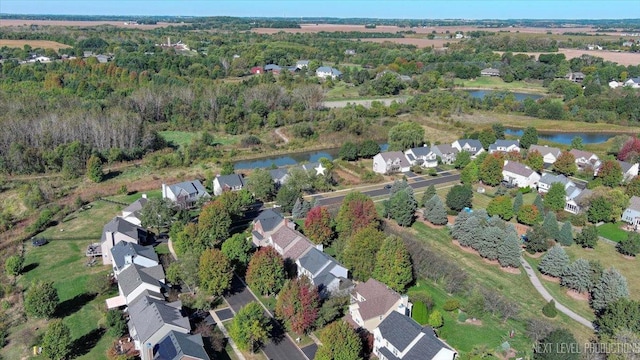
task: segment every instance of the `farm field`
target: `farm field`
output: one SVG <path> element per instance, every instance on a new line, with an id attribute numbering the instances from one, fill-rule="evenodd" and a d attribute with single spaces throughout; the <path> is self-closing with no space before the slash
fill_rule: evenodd
<path id="1" fill-rule="evenodd" d="M 390 42 L 398 44 L 411 45 L 417 46 L 419 48 L 431 47 L 438 48 L 442 48 L 446 47 L 446 44 L 453 43 L 460 41 L 459 39 L 431 39 L 423 38 L 408 37 L 404 38 L 365 38 L 357 39 L 357 41 L 380 43 Z"/>
<path id="2" fill-rule="evenodd" d="M 143 30 L 159 28 L 163 27 L 185 25 L 180 23 L 173 23 L 159 22 L 156 24 L 143 25 L 143 24 L 136 25 L 126 24 L 122 21 L 73 21 L 51 20 L 38 20 L 16 19 L 2 19 L 0 26 L 4 27 L 13 26 L 28 26 L 32 25 L 45 26 L 63 26 L 84 27 L 101 26 L 108 25 L 117 27 L 141 29 Z"/>
<path id="3" fill-rule="evenodd" d="M 561 53 L 565 55 L 568 60 L 580 57 L 584 54 L 602 58 L 608 61 L 616 62 L 621 65 L 636 65 L 640 64 L 640 53 L 619 52 L 615 52 L 599 50 L 592 50 L 570 49 L 560 48 L 557 53 Z M 514 54 L 524 54 L 537 57 L 541 54 L 551 52 L 514 52 Z M 494 52 L 501 54 L 504 52 L 498 51 Z"/>
<path id="4" fill-rule="evenodd" d="M 69 48 L 72 46 L 53 41 L 45 40 L 20 40 L 0 39 L 0 47 L 6 46 L 12 48 L 22 48 L 26 45 L 28 45 L 35 49 L 35 48 L 50 49 L 56 50 Z"/>

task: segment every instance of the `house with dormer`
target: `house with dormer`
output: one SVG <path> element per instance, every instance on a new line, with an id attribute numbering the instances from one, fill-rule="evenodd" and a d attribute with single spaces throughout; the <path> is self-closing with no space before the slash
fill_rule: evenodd
<path id="1" fill-rule="evenodd" d="M 404 153 L 409 163 L 413 166 L 418 165 L 424 168 L 432 168 L 438 166 L 437 156 L 429 147 L 425 145 L 426 146 L 412 148 L 405 151 Z"/>
<path id="2" fill-rule="evenodd" d="M 598 156 L 593 153 L 581 150 L 575 149 L 571 149 L 569 152 L 574 156 L 576 165 L 580 171 L 583 171 L 588 173 L 595 174 L 597 170 L 602 164 Z"/>
<path id="3" fill-rule="evenodd" d="M 145 245 L 152 240 L 152 235 L 146 230 L 141 227 L 131 223 L 120 217 L 114 217 L 111 221 L 104 226 L 100 243 L 103 265 L 112 265 L 111 254 L 111 249 L 117 244 L 121 242 L 128 242 L 141 245 Z"/>
<path id="4" fill-rule="evenodd" d="M 566 195 L 565 207 L 564 209 L 565 211 L 575 215 L 581 213 L 587 209 L 588 201 L 592 194 L 592 191 L 588 189 L 581 189 L 575 186 L 569 186 L 565 189 Z"/>
<path id="5" fill-rule="evenodd" d="M 519 140 L 505 140 L 499 139 L 488 147 L 488 151 L 490 155 L 496 152 L 505 153 L 509 153 L 515 151 L 520 152 Z"/>
<path id="6" fill-rule="evenodd" d="M 305 276 L 311 280 L 312 284 L 318 287 L 319 293 L 321 297 L 326 298 L 333 294 L 338 294 L 345 290 L 350 290 L 351 282 L 348 278 L 348 270 L 332 257 L 326 254 L 315 247 L 311 247 L 295 260 L 298 270 L 298 276 Z"/>
<path id="7" fill-rule="evenodd" d="M 192 180 L 170 185 L 162 184 L 162 199 L 168 199 L 181 208 L 186 209 L 194 206 L 198 201 L 211 197 L 203 185 L 199 180 Z"/>
<path id="8" fill-rule="evenodd" d="M 127 267 L 134 264 L 145 268 L 159 265 L 159 260 L 156 252 L 153 246 L 143 246 L 129 242 L 120 242 L 111 249 L 112 268 L 116 277 Z"/>
<path id="9" fill-rule="evenodd" d="M 398 312 L 393 311 L 385 318 L 373 332 L 374 337 L 373 352 L 380 360 L 454 360 L 458 353 L 439 339 L 433 329 L 428 326 L 423 327 L 411 318 Z"/>
<path id="10" fill-rule="evenodd" d="M 435 153 L 437 158 L 439 157 L 441 162 L 449 165 L 455 162 L 459 150 L 449 144 L 439 144 L 431 147 L 431 151 Z"/>
<path id="11" fill-rule="evenodd" d="M 411 165 L 407 159 L 404 153 L 399 151 L 389 151 L 380 153 L 374 156 L 373 161 L 373 171 L 380 174 L 389 174 L 399 172 L 406 172 L 410 170 Z"/>
<path id="12" fill-rule="evenodd" d="M 411 315 L 412 304 L 409 301 L 407 295 L 402 295 L 389 288 L 388 286 L 372 278 L 365 282 L 357 284 L 351 294 L 350 298 L 349 313 L 346 318 L 350 324 L 356 328 L 363 328 L 372 333 L 379 325 L 391 312 L 396 311 L 407 316 Z"/>
<path id="13" fill-rule="evenodd" d="M 146 194 L 142 194 L 142 197 L 132 203 L 124 209 L 122 211 L 122 218 L 131 223 L 138 226 L 141 226 L 141 222 L 140 215 L 142 209 L 148 201 Z"/>
<path id="14" fill-rule="evenodd" d="M 478 155 L 485 151 L 480 141 L 475 139 L 461 139 L 452 143 L 451 146 L 455 148 L 460 152 L 463 151 L 469 152 L 472 158 L 474 158 Z"/>

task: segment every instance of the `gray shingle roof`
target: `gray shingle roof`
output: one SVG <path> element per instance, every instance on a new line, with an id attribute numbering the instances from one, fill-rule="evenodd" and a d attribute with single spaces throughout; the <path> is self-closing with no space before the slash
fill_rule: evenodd
<path id="1" fill-rule="evenodd" d="M 435 332 L 429 327 L 424 327 L 422 331 L 424 335 L 409 351 L 403 358 L 403 360 L 414 360 L 433 359 L 439 351 L 441 351 L 443 348 L 450 349 L 450 348 L 437 338 Z"/>
<path id="2" fill-rule="evenodd" d="M 310 248 L 308 252 L 299 258 L 300 265 L 305 269 L 311 273 L 315 274 L 328 264 L 336 261 L 328 255 L 322 252 L 315 248 Z"/>
<path id="3" fill-rule="evenodd" d="M 221 175 L 216 177 L 217 180 L 221 187 L 227 186 L 232 188 L 239 187 L 244 187 L 244 181 L 242 175 L 238 174 L 232 174 L 228 175 Z"/>
<path id="4" fill-rule="evenodd" d="M 511 146 L 515 146 L 519 147 L 519 141 L 515 140 L 505 140 L 499 139 L 489 146 L 490 151 L 491 150 L 497 150 L 499 146 L 500 147 L 504 147 L 507 148 Z"/>
<path id="5" fill-rule="evenodd" d="M 186 330 L 186 332 L 190 331 L 190 324 L 188 318 L 184 316 L 181 309 L 182 305 L 180 301 L 170 303 L 149 298 L 150 297 L 143 297 L 130 304 L 128 309 L 129 317 L 129 327 L 136 330 L 138 340 L 140 340 L 141 344 L 145 344 L 148 339 L 166 324 L 170 324 Z"/>
<path id="6" fill-rule="evenodd" d="M 431 149 L 427 146 L 424 146 L 420 147 L 412 148 L 411 151 L 417 156 L 427 156 L 430 152 L 431 154 Z"/>
<path id="7" fill-rule="evenodd" d="M 277 168 L 279 169 L 274 169 L 269 171 L 270 174 L 273 181 L 282 182 L 283 182 L 288 175 L 288 170 L 283 168 Z"/>
<path id="8" fill-rule="evenodd" d="M 163 269 L 161 265 L 157 265 L 152 267 L 146 268 L 134 264 L 125 268 L 117 277 L 118 283 L 124 295 L 126 297 L 142 284 L 145 283 L 155 286 L 163 286 L 162 280 L 163 282 L 165 278 Z"/>
<path id="9" fill-rule="evenodd" d="M 107 232 L 116 233 L 116 232 L 124 234 L 138 241 L 138 243 L 145 243 L 149 235 L 146 230 L 138 226 L 127 221 L 120 217 L 115 217 L 103 227 L 103 231 L 101 239 L 101 243 L 105 241 Z"/>
<path id="10" fill-rule="evenodd" d="M 535 172 L 532 169 L 523 164 L 517 162 L 511 161 L 506 161 L 503 170 L 509 172 L 526 177 L 528 177 Z"/>
<path id="11" fill-rule="evenodd" d="M 333 76 L 338 76 L 342 75 L 342 72 L 334 68 L 326 66 L 322 66 L 318 68 L 317 67 L 316 73 L 322 72 L 331 74 Z"/>
<path id="12" fill-rule="evenodd" d="M 279 65 L 273 64 L 268 64 L 264 66 L 264 70 L 267 71 L 274 71 L 274 70 L 278 71 L 282 69 Z"/>
<path id="13" fill-rule="evenodd" d="M 634 196 L 632 196 L 629 202 L 628 210 L 629 209 L 634 210 L 640 212 L 640 197 Z"/>
<path id="14" fill-rule="evenodd" d="M 546 146 L 536 145 L 531 145 L 529 148 L 529 152 L 534 151 L 534 150 L 540 153 L 543 157 L 548 154 L 552 154 L 556 157 L 557 157 L 561 154 L 561 150 L 559 148 Z"/>
<path id="15" fill-rule="evenodd" d="M 434 152 L 438 152 L 444 155 L 445 154 L 454 154 L 458 153 L 458 150 L 449 144 L 438 144 L 440 145 L 435 145 L 431 148 Z"/>
<path id="16" fill-rule="evenodd" d="M 132 257 L 140 256 L 159 262 L 158 257 L 153 247 L 151 246 L 143 246 L 129 242 L 121 241 L 111 248 L 112 259 L 114 260 L 118 269 L 122 269 L 126 264 L 126 257 Z"/>
<path id="17" fill-rule="evenodd" d="M 623 175 L 624 174 L 632 168 L 635 164 L 629 163 L 630 162 L 621 161 L 617 161 L 621 167 L 622 171 Z"/>
<path id="18" fill-rule="evenodd" d="M 480 141 L 475 139 L 462 139 L 458 140 L 458 142 L 462 148 L 463 147 L 467 144 L 468 144 L 468 146 L 472 148 L 476 148 L 478 150 L 482 149 L 483 147 Z"/>
<path id="19" fill-rule="evenodd" d="M 193 180 L 170 185 L 168 186 L 171 191 L 177 196 L 182 192 L 191 197 L 198 196 L 209 196 L 205 188 L 199 180 Z"/>
<path id="20" fill-rule="evenodd" d="M 397 350 L 402 351 L 419 335 L 422 330 L 422 327 L 412 319 L 393 310 L 380 324 L 378 327 L 383 338 L 393 345 Z"/>
<path id="21" fill-rule="evenodd" d="M 148 199 L 146 198 L 140 198 L 134 202 L 124 209 L 123 208 L 123 212 L 129 212 L 134 213 L 140 211 L 148 201 Z"/>
<path id="22" fill-rule="evenodd" d="M 284 219 L 282 215 L 276 211 L 272 209 L 267 209 L 262 211 L 254 221 L 255 223 L 260 222 L 263 230 L 267 232 L 274 230 Z"/>
<path id="23" fill-rule="evenodd" d="M 200 334 L 191 335 L 178 332 L 171 330 L 154 348 L 154 360 L 181 360 L 185 356 L 195 359 L 203 359 L 210 360 L 203 346 L 203 340 Z"/>
<path id="24" fill-rule="evenodd" d="M 561 174 L 557 175 L 554 175 L 550 173 L 544 173 L 539 181 L 539 183 L 549 184 L 550 185 L 554 183 L 560 183 L 564 185 L 566 185 L 569 181 L 565 176 Z"/>
<path id="25" fill-rule="evenodd" d="M 388 152 L 381 152 L 380 154 L 384 161 L 386 162 L 390 161 L 394 162 L 398 159 L 400 167 L 409 167 L 410 165 L 407 160 L 405 154 L 399 151 L 390 151 Z"/>

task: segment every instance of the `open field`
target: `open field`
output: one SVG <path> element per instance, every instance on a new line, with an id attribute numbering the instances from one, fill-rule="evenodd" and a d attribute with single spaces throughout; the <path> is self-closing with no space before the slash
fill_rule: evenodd
<path id="1" fill-rule="evenodd" d="M 118 27 L 141 29 L 145 30 L 171 26 L 177 26 L 184 25 L 184 23 L 174 23 L 158 22 L 157 24 L 149 25 L 137 24 L 139 25 L 127 24 L 122 21 L 73 21 L 51 20 L 37 20 L 15 19 L 3 19 L 0 22 L 0 26 L 4 27 L 11 26 L 28 26 L 32 25 L 45 26 L 61 26 L 84 27 L 102 26 L 107 25 Z"/>
<path id="2" fill-rule="evenodd" d="M 592 50 L 570 49 L 560 48 L 557 53 L 561 53 L 565 55 L 568 60 L 580 57 L 584 54 L 602 58 L 607 61 L 615 62 L 621 65 L 636 65 L 640 64 L 640 53 L 618 52 L 599 50 Z M 540 54 L 547 53 L 552 53 L 550 52 L 514 52 L 514 54 L 524 54 L 533 56 L 537 59 Z M 498 51 L 494 52 L 501 54 L 504 52 Z"/>
<path id="3" fill-rule="evenodd" d="M 22 48 L 26 45 L 28 45 L 35 49 L 36 48 L 48 49 L 49 48 L 55 50 L 70 48 L 71 46 L 53 41 L 43 40 L 18 40 L 0 39 L 0 47 L 6 46 L 12 48 Z"/>
<path id="4" fill-rule="evenodd" d="M 548 90 L 542 86 L 542 82 L 536 82 L 514 81 L 509 83 L 505 82 L 499 77 L 486 77 L 486 76 L 468 80 L 464 79 L 456 79 L 455 84 L 456 86 L 460 85 L 465 88 L 470 89 L 484 89 L 507 90 L 517 92 L 535 93 L 546 94 Z"/>
<path id="5" fill-rule="evenodd" d="M 421 38 L 407 37 L 405 38 L 366 38 L 356 39 L 359 41 L 379 43 L 392 42 L 392 43 L 417 46 L 419 48 L 431 47 L 438 48 L 442 48 L 446 47 L 446 44 L 451 43 L 459 42 L 459 39 L 433 39 Z"/>

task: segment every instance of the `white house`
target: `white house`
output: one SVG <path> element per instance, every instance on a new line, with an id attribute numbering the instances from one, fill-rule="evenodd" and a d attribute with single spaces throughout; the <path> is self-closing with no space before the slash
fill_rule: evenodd
<path id="1" fill-rule="evenodd" d="M 384 174 L 388 174 L 398 172 L 405 172 L 409 171 L 411 166 L 406 157 L 405 154 L 399 151 L 392 151 L 380 153 L 374 156 L 373 161 L 373 171 L 377 173 Z"/>
<path id="2" fill-rule="evenodd" d="M 559 148 L 537 145 L 530 145 L 528 152 L 536 151 L 543 156 L 543 162 L 548 165 L 555 163 L 558 158 L 562 152 Z"/>
<path id="3" fill-rule="evenodd" d="M 351 294 L 349 309 L 349 314 L 346 319 L 357 329 L 361 327 L 372 333 L 377 328 L 384 318 L 393 311 L 397 311 L 410 317 L 412 305 L 408 300 L 408 296 L 399 294 L 384 284 L 372 278 L 366 282 L 357 284 Z"/>
<path id="4" fill-rule="evenodd" d="M 576 185 L 565 176 L 561 174 L 560 175 L 556 175 L 549 173 L 544 173 L 541 177 L 538 183 L 538 192 L 543 193 L 548 192 L 550 188 L 553 183 L 560 183 L 564 186 L 565 190 L 570 186 L 574 186 Z"/>
<path id="5" fill-rule="evenodd" d="M 296 68 L 300 70 L 302 70 L 304 68 L 308 68 L 309 62 L 309 60 L 298 60 L 296 63 Z"/>
<path id="6" fill-rule="evenodd" d="M 443 164 L 452 164 L 456 159 L 459 149 L 455 148 L 449 144 L 438 144 L 440 145 L 435 145 L 431 147 L 431 151 L 435 153 L 437 157 L 439 157 Z"/>
<path id="7" fill-rule="evenodd" d="M 231 174 L 227 175 L 218 175 L 213 181 L 214 196 L 218 196 L 226 191 L 239 191 L 243 189 L 245 185 L 243 177 L 241 174 Z"/>
<path id="8" fill-rule="evenodd" d="M 516 186 L 522 188 L 528 187 L 532 188 L 536 188 L 541 176 L 536 172 L 527 166 L 517 162 L 507 160 L 505 161 L 502 173 L 503 175 L 503 180 L 508 183 Z"/>
<path id="9" fill-rule="evenodd" d="M 129 205 L 129 206 L 122 210 L 122 218 L 131 223 L 138 226 L 141 226 L 140 212 L 145 205 L 148 201 L 146 194 L 142 194 L 142 197 Z"/>
<path id="10" fill-rule="evenodd" d="M 107 308 L 114 308 L 133 303 L 137 299 L 142 296 L 148 296 L 160 300 L 165 300 L 162 294 L 162 290 L 165 285 L 165 275 L 162 266 L 158 265 L 149 267 L 145 267 L 135 264 L 130 264 L 116 275 L 118 283 L 118 296 L 112 298 L 106 299 Z"/>
<path id="11" fill-rule="evenodd" d="M 613 89 L 623 86 L 625 85 L 623 84 L 625 83 L 621 82 L 614 80 L 613 80 L 608 83 L 608 86 Z"/>
<path id="12" fill-rule="evenodd" d="M 499 77 L 500 75 L 500 70 L 493 68 L 486 68 L 482 70 L 481 71 L 481 76 Z"/>
<path id="13" fill-rule="evenodd" d="M 101 252 L 104 265 L 112 265 L 111 254 L 111 249 L 120 242 L 127 242 L 144 245 L 152 238 L 146 230 L 119 217 L 114 217 L 111 221 L 104 226 L 101 239 Z"/>
<path id="14" fill-rule="evenodd" d="M 162 199 L 168 199 L 183 208 L 187 208 L 191 207 L 201 199 L 210 197 L 210 195 L 199 180 L 193 180 L 170 185 L 162 184 Z"/>
<path id="15" fill-rule="evenodd" d="M 478 155 L 485 151 L 480 141 L 473 139 L 462 139 L 458 140 L 451 144 L 452 147 L 456 148 L 459 152 L 466 151 L 470 153 L 472 158 L 474 158 Z"/>
<path id="16" fill-rule="evenodd" d="M 624 86 L 634 88 L 640 88 L 640 77 L 633 77 L 635 78 L 631 78 L 624 82 Z"/>
<path id="17" fill-rule="evenodd" d="M 404 152 L 405 156 L 411 165 L 419 165 L 425 168 L 432 168 L 438 166 L 437 156 L 429 147 L 425 145 L 426 146 L 409 149 Z"/>
<path id="18" fill-rule="evenodd" d="M 639 164 L 637 163 L 630 163 L 623 161 L 618 161 L 621 167 L 623 175 L 623 182 L 627 182 L 634 178 L 634 177 L 638 176 L 639 170 Z"/>
<path id="19" fill-rule="evenodd" d="M 316 76 L 323 79 L 330 78 L 335 80 L 336 79 L 341 77 L 342 73 L 338 70 L 332 67 L 324 66 L 322 66 L 316 69 Z"/>
<path id="20" fill-rule="evenodd" d="M 488 150 L 489 154 L 495 153 L 496 152 L 507 153 L 515 151 L 520 152 L 519 140 L 505 140 L 499 139 L 489 146 Z"/>
<path id="21" fill-rule="evenodd" d="M 580 171 L 590 172 L 595 174 L 597 170 L 601 165 L 601 162 L 598 156 L 593 153 L 581 150 L 571 149 L 569 152 L 574 156 L 576 165 Z"/>
<path id="22" fill-rule="evenodd" d="M 634 196 L 630 199 L 629 206 L 625 209 L 622 215 L 622 221 L 623 221 L 633 226 L 636 230 L 640 224 L 640 197 Z"/>
<path id="23" fill-rule="evenodd" d="M 570 213 L 574 214 L 578 214 L 585 210 L 587 201 L 592 194 L 592 191 L 588 189 L 580 189 L 575 186 L 570 186 L 565 189 L 566 193 L 566 197 L 565 206 L 564 210 Z"/>
<path id="24" fill-rule="evenodd" d="M 145 268 L 159 265 L 159 260 L 157 254 L 152 246 L 143 246 L 129 242 L 120 242 L 111 249 L 112 266 L 116 277 L 129 265 L 135 264 Z"/>
<path id="25" fill-rule="evenodd" d="M 394 311 L 387 316 L 373 332 L 374 337 L 373 352 L 380 360 L 455 360 L 457 353 L 438 338 L 432 328 L 427 326 L 423 327 L 409 317 Z"/>
<path id="26" fill-rule="evenodd" d="M 318 287 L 319 292 L 322 297 L 327 297 L 333 294 L 338 294 L 345 290 L 349 289 L 351 282 L 348 278 L 348 270 L 333 258 L 315 247 L 311 247 L 301 256 L 295 261 L 298 268 L 298 276 L 305 276 L 309 278 L 314 285 Z"/>

